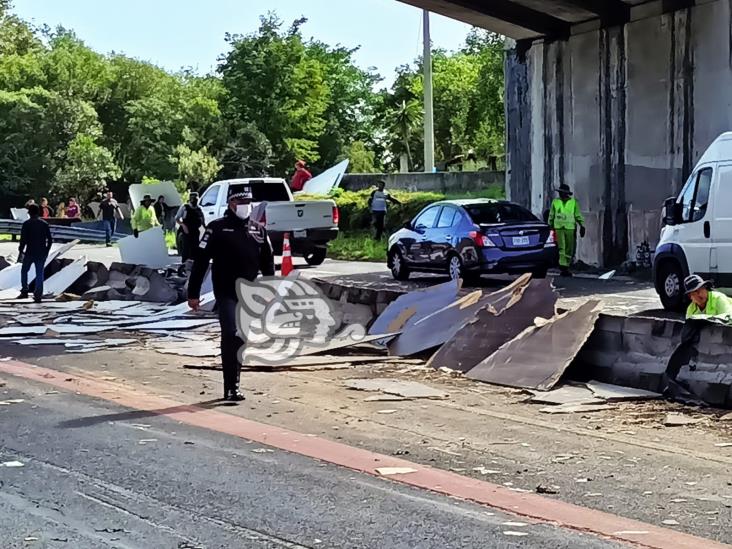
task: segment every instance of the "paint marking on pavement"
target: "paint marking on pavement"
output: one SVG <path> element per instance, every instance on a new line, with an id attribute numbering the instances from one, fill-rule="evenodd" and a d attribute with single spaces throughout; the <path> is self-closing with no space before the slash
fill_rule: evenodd
<path id="1" fill-rule="evenodd" d="M 128 386 L 76 373 L 72 374 L 16 361 L 0 362 L 0 372 L 21 378 L 50 385 L 83 395 L 94 397 L 126 407 L 169 418 L 193 426 L 242 438 L 374 476 L 380 476 L 377 469 L 400 468 L 415 470 L 407 474 L 389 475 L 389 479 L 396 482 L 488 506 L 514 515 L 648 548 L 665 549 L 672 547 L 676 549 L 730 549 L 731 546 L 691 535 L 530 493 L 519 493 L 502 486 L 359 448 L 261 423 L 230 414 L 181 403 L 163 397 L 143 394 Z"/>

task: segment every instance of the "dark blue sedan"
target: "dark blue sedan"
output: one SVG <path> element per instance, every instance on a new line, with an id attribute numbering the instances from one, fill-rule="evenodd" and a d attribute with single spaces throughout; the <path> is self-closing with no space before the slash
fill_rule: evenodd
<path id="1" fill-rule="evenodd" d="M 486 199 L 441 201 L 427 206 L 412 220 L 390 237 L 388 243 L 388 265 L 395 279 L 407 280 L 411 272 L 427 272 L 448 273 L 451 278 L 476 279 L 483 273 L 503 273 L 516 274 L 528 272 L 539 278 L 545 277 L 548 269 L 555 266 L 558 261 L 558 251 L 553 231 L 528 210 L 511 202 Z"/>

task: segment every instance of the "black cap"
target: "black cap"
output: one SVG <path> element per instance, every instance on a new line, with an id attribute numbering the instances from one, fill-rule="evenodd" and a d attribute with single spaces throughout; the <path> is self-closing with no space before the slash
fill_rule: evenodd
<path id="1" fill-rule="evenodd" d="M 250 186 L 246 184 L 230 184 L 228 190 L 227 197 L 227 201 L 234 199 L 253 199 L 252 191 Z"/>
<path id="2" fill-rule="evenodd" d="M 570 188 L 566 183 L 562 183 L 556 190 L 558 193 L 563 194 L 570 195 L 570 197 L 573 193 Z"/>

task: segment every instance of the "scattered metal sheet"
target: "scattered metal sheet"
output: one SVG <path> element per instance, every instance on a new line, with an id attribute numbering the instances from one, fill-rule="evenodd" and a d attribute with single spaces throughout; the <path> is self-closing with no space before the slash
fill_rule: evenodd
<path id="1" fill-rule="evenodd" d="M 329 341 L 327 345 L 320 347 L 313 347 L 305 345 L 296 356 L 307 356 L 330 352 L 335 350 L 369 343 L 381 340 L 387 340 L 398 334 L 378 334 L 376 335 L 369 335 L 357 340 L 350 338 L 335 338 Z M 244 354 L 245 362 L 248 362 L 251 356 L 253 360 L 267 356 L 267 352 L 263 349 L 248 345 Z"/>
<path id="2" fill-rule="evenodd" d="M 160 195 L 164 196 L 167 206 L 176 208 L 182 205 L 182 199 L 175 186 L 172 182 L 165 181 L 153 184 L 131 184 L 128 189 L 131 204 L 134 209 L 137 209 L 145 195 L 150 195 L 155 201 Z"/>
<path id="3" fill-rule="evenodd" d="M 398 475 L 408 474 L 417 472 L 417 469 L 406 467 L 381 467 L 375 469 L 378 474 L 383 476 Z"/>
<path id="4" fill-rule="evenodd" d="M 419 320 L 453 303 L 457 297 L 460 287 L 460 280 L 451 280 L 451 281 L 426 288 L 410 292 L 399 297 L 388 305 L 384 311 L 376 319 L 369 329 L 369 334 L 390 333 L 402 330 Z"/>
<path id="5" fill-rule="evenodd" d="M 160 330 L 168 330 L 191 329 L 218 323 L 217 319 L 205 319 L 188 318 L 182 319 L 161 320 L 156 322 L 121 326 L 119 325 L 112 326 L 112 329 L 131 330 L 147 330 L 151 329 Z"/>
<path id="6" fill-rule="evenodd" d="M 86 264 L 87 260 L 86 256 L 82 256 L 47 279 L 44 283 L 44 294 L 54 296 L 60 295 L 82 276 L 86 270 Z"/>
<path id="7" fill-rule="evenodd" d="M 218 342 L 200 341 L 161 342 L 154 339 L 148 346 L 157 352 L 163 354 L 168 354 L 193 357 L 216 357 L 220 355 L 220 346 Z"/>
<path id="8" fill-rule="evenodd" d="M 328 195 L 334 189 L 338 187 L 347 169 L 349 162 L 348 158 L 326 170 L 317 176 L 306 182 L 301 192 L 303 194 Z M 294 194 L 300 194 L 300 192 Z"/>
<path id="9" fill-rule="evenodd" d="M 644 400 L 661 398 L 661 394 L 649 391 L 598 382 L 593 380 L 585 384 L 590 391 L 597 397 L 609 401 L 632 400 Z"/>
<path id="10" fill-rule="evenodd" d="M 115 326 L 87 326 L 64 324 L 49 326 L 12 326 L 0 328 L 0 336 L 13 336 L 36 335 L 42 335 L 51 332 L 59 335 L 70 334 L 78 334 L 95 333 L 115 329 Z"/>
<path id="11" fill-rule="evenodd" d="M 20 340 L 16 340 L 13 342 L 20 345 L 29 346 L 52 345 L 65 345 L 69 343 L 75 343 L 80 345 L 97 343 L 99 340 L 77 339 L 44 338 L 25 338 Z"/>
<path id="12" fill-rule="evenodd" d="M 366 356 L 350 355 L 337 356 L 329 355 L 313 355 L 309 356 L 300 356 L 294 357 L 285 363 L 274 365 L 252 358 L 244 362 L 244 366 L 250 367 L 280 369 L 284 369 L 292 367 L 324 365 L 329 364 L 349 363 L 353 364 L 360 363 L 388 363 L 394 361 L 386 356 L 374 356 L 370 355 Z"/>
<path id="13" fill-rule="evenodd" d="M 378 392 L 414 399 L 420 398 L 431 399 L 443 399 L 449 397 L 448 393 L 427 386 L 416 382 L 385 378 L 377 378 L 373 379 L 350 379 L 343 382 L 348 389 Z"/>
<path id="14" fill-rule="evenodd" d="M 600 312 L 599 300 L 590 300 L 578 308 L 555 317 L 551 322 L 539 328 L 532 326 L 515 338 L 501 347 L 489 357 L 481 362 L 467 373 L 468 378 L 501 385 L 543 390 L 549 390 L 556 384 L 590 335 Z"/>
<path id="15" fill-rule="evenodd" d="M 0 271 L 0 290 L 4 290 L 0 295 L 0 299 L 12 299 L 16 296 L 21 287 L 21 270 L 22 266 L 19 262 Z M 46 267 L 56 258 L 62 255 L 80 241 L 76 240 L 66 244 L 53 244 L 45 263 Z M 31 283 L 35 278 L 35 268 L 32 264 L 28 273 L 28 282 Z"/>
<path id="16" fill-rule="evenodd" d="M 584 413 L 588 413 L 614 409 L 616 407 L 606 404 L 575 404 L 569 403 L 561 405 L 544 408 L 538 410 L 542 413 L 555 414 Z"/>
<path id="17" fill-rule="evenodd" d="M 663 426 L 684 426 L 691 425 L 699 423 L 704 420 L 700 418 L 695 418 L 679 413 L 668 413 L 665 418 L 663 422 Z"/>
<path id="18" fill-rule="evenodd" d="M 537 392 L 530 400 L 531 402 L 556 405 L 575 404 L 603 404 L 606 400 L 596 397 L 593 392 L 583 385 L 564 385 L 564 386 L 545 392 Z"/>
<path id="19" fill-rule="evenodd" d="M 153 228 L 140 232 L 138 238 L 132 236 L 128 236 L 119 240 L 118 244 L 121 260 L 125 263 L 137 265 L 142 265 L 153 268 L 164 268 L 168 266 L 173 262 L 169 255 L 163 231 L 161 227 L 153 227 Z"/>
<path id="20" fill-rule="evenodd" d="M 27 208 L 10 208 L 11 215 L 14 220 L 25 221 L 29 219 L 29 214 Z"/>
<path id="21" fill-rule="evenodd" d="M 480 309 L 473 318 L 466 323 L 432 356 L 427 365 L 437 369 L 444 367 L 465 373 L 496 351 L 500 346 L 514 338 L 528 327 L 532 325 L 536 317 L 550 318 L 554 316 L 557 297 L 548 279 L 533 280 L 527 285 L 516 287 L 514 295 L 506 302 L 504 307 L 495 312 L 490 308 Z"/>
<path id="22" fill-rule="evenodd" d="M 531 279 L 530 275 L 524 275 L 501 290 L 485 295 L 479 290 L 463 296 L 447 306 L 417 321 L 413 324 L 404 328 L 401 335 L 388 344 L 390 355 L 409 356 L 440 346 L 449 340 L 483 308 L 494 312 L 503 308 L 506 302 L 511 299 L 517 289 L 528 284 Z"/>

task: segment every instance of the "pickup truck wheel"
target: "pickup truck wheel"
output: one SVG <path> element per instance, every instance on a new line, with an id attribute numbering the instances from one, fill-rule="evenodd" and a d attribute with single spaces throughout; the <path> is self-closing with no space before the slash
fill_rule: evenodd
<path id="1" fill-rule="evenodd" d="M 666 310 L 678 312 L 682 312 L 684 305 L 684 296 L 682 292 L 683 276 L 681 269 L 675 262 L 667 261 L 658 269 L 657 278 L 657 286 L 662 304 Z"/>
<path id="2" fill-rule="evenodd" d="M 316 248 L 312 251 L 304 255 L 304 258 L 308 264 L 308 265 L 315 266 L 319 265 L 323 263 L 326 257 L 327 249 L 323 247 L 324 248 Z"/>
<path id="3" fill-rule="evenodd" d="M 398 249 L 394 249 L 389 252 L 388 262 L 393 278 L 397 280 L 404 281 L 408 280 L 410 273 L 405 261 L 401 253 Z"/>

